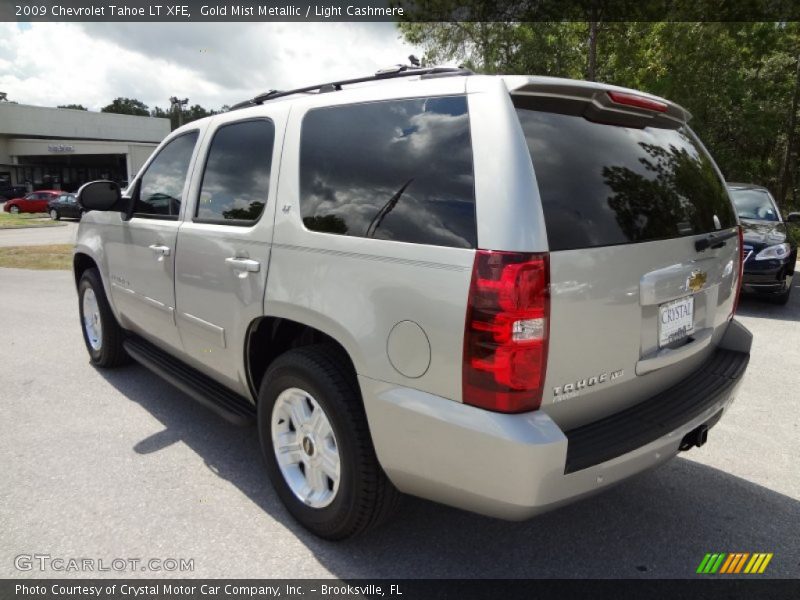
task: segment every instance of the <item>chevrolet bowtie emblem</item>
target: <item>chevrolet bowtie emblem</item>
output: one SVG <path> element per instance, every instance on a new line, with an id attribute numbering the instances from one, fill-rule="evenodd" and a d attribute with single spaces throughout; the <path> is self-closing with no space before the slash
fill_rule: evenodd
<path id="1" fill-rule="evenodd" d="M 687 280 L 686 286 L 688 290 L 693 292 L 697 292 L 701 290 L 705 284 L 707 280 L 707 273 L 703 271 L 699 270 L 694 270 L 690 275 Z"/>

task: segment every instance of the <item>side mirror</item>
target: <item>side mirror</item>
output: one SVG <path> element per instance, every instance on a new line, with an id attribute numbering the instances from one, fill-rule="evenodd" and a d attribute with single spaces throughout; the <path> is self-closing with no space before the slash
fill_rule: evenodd
<path id="1" fill-rule="evenodd" d="M 792 223 L 800 223 L 800 212 L 792 212 L 787 215 L 786 220 L 787 222 Z"/>
<path id="2" fill-rule="evenodd" d="M 112 181 L 100 180 L 84 184 L 77 192 L 77 197 L 79 205 L 87 210 L 110 211 L 121 211 L 121 193 L 119 185 Z"/>

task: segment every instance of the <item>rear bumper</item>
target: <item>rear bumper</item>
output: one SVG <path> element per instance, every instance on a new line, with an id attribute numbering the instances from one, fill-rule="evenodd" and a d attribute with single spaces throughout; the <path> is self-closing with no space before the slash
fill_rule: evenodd
<path id="1" fill-rule="evenodd" d="M 360 377 L 368 419 L 378 458 L 388 476 L 400 491 L 476 512 L 505 519 L 523 519 L 591 494 L 674 457 L 685 435 L 703 424 L 713 425 L 733 400 L 749 360 L 750 333 L 734 320 L 718 349 L 698 371 L 682 383 L 637 406 L 586 426 L 565 433 L 543 411 L 514 415 L 496 414 L 412 389 Z"/>

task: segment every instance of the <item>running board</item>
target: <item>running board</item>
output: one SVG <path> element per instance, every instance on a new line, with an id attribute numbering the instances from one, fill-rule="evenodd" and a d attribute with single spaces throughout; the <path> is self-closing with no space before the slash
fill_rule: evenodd
<path id="1" fill-rule="evenodd" d="M 256 416 L 255 406 L 245 398 L 235 393 L 206 375 L 182 362 L 143 339 L 132 335 L 124 340 L 123 345 L 125 349 L 132 358 L 223 418 L 236 425 L 247 425 L 252 423 Z"/>

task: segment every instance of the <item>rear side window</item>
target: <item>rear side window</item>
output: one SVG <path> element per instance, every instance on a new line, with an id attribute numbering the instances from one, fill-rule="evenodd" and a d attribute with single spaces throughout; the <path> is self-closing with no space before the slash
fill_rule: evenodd
<path id="1" fill-rule="evenodd" d="M 688 129 L 632 128 L 591 122 L 583 117 L 517 108 L 518 114 L 532 159 L 542 200 L 550 249 L 554 251 L 644 242 L 716 231 L 715 216 L 721 228 L 734 227 L 736 219 L 724 185 L 706 154 Z"/>
<path id="2" fill-rule="evenodd" d="M 134 213 L 143 216 L 156 216 L 174 218 L 179 214 L 184 186 L 194 147 L 198 137 L 198 131 L 192 131 L 175 138 L 163 147 L 147 168 L 141 179 L 138 195 L 135 200 Z"/>
<path id="3" fill-rule="evenodd" d="M 303 121 L 301 136 L 300 169 L 300 207 L 304 224 L 309 230 L 327 233 L 433 245 L 469 248 L 476 247 L 476 233 L 472 154 L 466 97 L 456 96 L 422 99 L 398 100 L 316 109 L 308 112 Z"/>
<path id="4" fill-rule="evenodd" d="M 230 124 L 219 128 L 212 139 L 203 177 L 195 221 L 227 222 L 246 225 L 256 221 L 263 211 L 267 200 L 275 132 L 273 122 L 266 120 L 254 120 Z"/>

